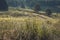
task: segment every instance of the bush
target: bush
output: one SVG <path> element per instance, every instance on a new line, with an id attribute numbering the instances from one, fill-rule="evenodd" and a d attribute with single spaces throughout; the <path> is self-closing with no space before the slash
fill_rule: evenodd
<path id="1" fill-rule="evenodd" d="M 46 14 L 47 16 L 51 16 L 52 15 L 52 11 L 50 9 L 46 9 Z"/>
<path id="2" fill-rule="evenodd" d="M 34 10 L 37 14 L 39 12 L 41 8 L 40 9 L 40 4 L 37 3 L 36 5 L 35 3 Z"/>

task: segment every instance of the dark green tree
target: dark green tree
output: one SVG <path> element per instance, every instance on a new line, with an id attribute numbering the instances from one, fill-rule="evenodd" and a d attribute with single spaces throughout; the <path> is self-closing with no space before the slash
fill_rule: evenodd
<path id="1" fill-rule="evenodd" d="M 0 11 L 8 11 L 8 6 L 6 1 L 4 0 L 0 0 Z"/>
<path id="2" fill-rule="evenodd" d="M 46 14 L 47 16 L 51 16 L 52 15 L 52 11 L 50 9 L 46 9 Z"/>
<path id="3" fill-rule="evenodd" d="M 41 9 L 40 6 L 40 4 L 38 2 L 36 5 L 35 3 L 34 10 L 34 11 L 38 13 Z"/>
<path id="4" fill-rule="evenodd" d="M 21 8 L 25 8 L 25 6 L 23 2 L 22 1 Z"/>

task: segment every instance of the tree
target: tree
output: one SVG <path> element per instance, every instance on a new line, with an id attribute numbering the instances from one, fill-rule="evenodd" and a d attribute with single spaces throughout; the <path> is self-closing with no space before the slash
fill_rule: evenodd
<path id="1" fill-rule="evenodd" d="M 36 5 L 35 3 L 34 10 L 34 11 L 38 13 L 40 10 L 40 4 L 38 2 Z"/>
<path id="2" fill-rule="evenodd" d="M 50 9 L 46 9 L 46 14 L 47 16 L 51 16 L 52 15 L 52 11 Z"/>
<path id="3" fill-rule="evenodd" d="M 21 8 L 25 8 L 25 6 L 23 2 L 22 1 Z"/>
<path id="4" fill-rule="evenodd" d="M 8 11 L 8 6 L 6 1 L 4 0 L 0 0 L 0 11 Z"/>

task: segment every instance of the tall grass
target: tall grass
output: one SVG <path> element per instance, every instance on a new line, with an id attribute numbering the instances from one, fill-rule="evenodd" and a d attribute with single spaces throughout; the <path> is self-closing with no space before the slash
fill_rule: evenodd
<path id="1" fill-rule="evenodd" d="M 12 18 L 7 18 L 3 19 L 5 18 L 0 18 L 0 40 L 57 40 L 55 39 L 59 40 L 60 36 L 59 38 L 57 38 L 58 34 L 56 37 L 55 32 L 56 32 L 55 27 L 54 28 L 52 23 L 49 24 L 48 22 L 47 22 L 41 19 L 37 18 L 14 18 L 16 19 Z"/>

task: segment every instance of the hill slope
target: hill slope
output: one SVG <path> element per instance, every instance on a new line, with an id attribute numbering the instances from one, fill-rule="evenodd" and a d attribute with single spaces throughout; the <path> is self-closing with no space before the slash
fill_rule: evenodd
<path id="1" fill-rule="evenodd" d="M 15 9 L 14 10 L 9 10 L 8 12 L 0 12 L 0 38 L 2 40 L 3 39 L 3 40 L 20 40 L 21 39 L 21 40 L 25 40 L 26 39 L 26 40 L 43 40 L 44 39 L 44 40 L 53 40 L 54 39 L 54 40 L 60 40 L 60 32 L 58 28 L 56 28 L 57 25 L 59 25 L 58 20 L 57 19 L 53 19 L 53 18 L 49 17 L 48 16 L 42 15 L 41 14 L 37 14 L 37 13 L 31 12 L 31 11 L 29 12 L 29 10 L 27 11 L 25 10 L 23 11 L 23 10 L 15 10 Z M 58 24 L 56 24 L 57 22 Z M 56 25 L 56 26 L 55 25 Z M 58 26 L 59 27 L 59 26 Z"/>

